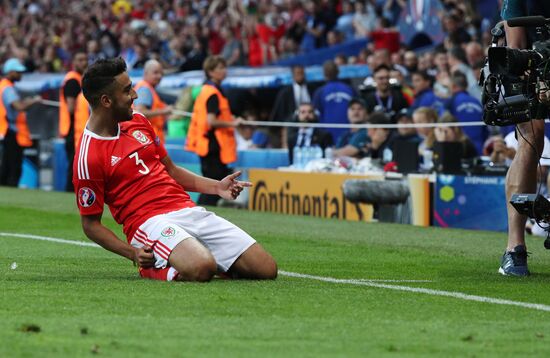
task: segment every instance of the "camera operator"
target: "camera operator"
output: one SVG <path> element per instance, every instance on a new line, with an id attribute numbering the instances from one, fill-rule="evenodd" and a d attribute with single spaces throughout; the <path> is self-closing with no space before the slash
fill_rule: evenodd
<path id="1" fill-rule="evenodd" d="M 534 193 L 536 189 L 537 164 L 543 149 L 544 137 L 544 120 L 532 120 L 528 122 L 518 124 L 516 128 L 516 135 L 519 143 L 517 151 L 506 177 L 506 190 L 508 221 L 508 244 L 502 259 L 499 271 L 502 275 L 521 276 L 528 276 L 527 254 L 525 242 L 525 230 L 526 216 L 519 214 L 509 202 L 513 193 Z M 542 1 L 530 0 L 526 1 L 516 0 L 503 0 L 501 15 L 504 21 L 512 18 L 531 15 L 541 15 L 545 17 L 550 17 L 550 5 L 548 1 Z M 530 44 L 526 28 L 517 27 L 510 27 L 505 23 L 506 38 L 508 47 L 524 49 Z M 534 151 L 532 146 L 536 147 L 536 155 Z"/>

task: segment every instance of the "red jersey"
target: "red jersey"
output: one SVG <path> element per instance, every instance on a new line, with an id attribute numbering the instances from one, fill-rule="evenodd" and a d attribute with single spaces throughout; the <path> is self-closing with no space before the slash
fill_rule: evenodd
<path id="1" fill-rule="evenodd" d="M 157 137 L 150 123 L 142 114 L 134 112 L 133 119 L 119 124 L 119 134 L 114 137 L 102 137 L 86 129 L 77 148 L 73 168 L 73 179 L 78 207 L 81 215 L 93 215 L 102 213 L 104 204 L 107 204 L 116 222 L 123 225 L 123 229 L 129 241 L 139 226 L 153 216 L 195 206 L 187 193 L 169 174 L 161 161 L 168 153 Z"/>

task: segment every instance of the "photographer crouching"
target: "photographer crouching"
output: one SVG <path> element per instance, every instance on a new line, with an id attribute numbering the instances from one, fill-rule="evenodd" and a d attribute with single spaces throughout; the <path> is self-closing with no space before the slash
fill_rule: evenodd
<path id="1" fill-rule="evenodd" d="M 548 103 L 542 101 L 546 96 L 545 83 L 550 80 L 550 73 L 548 64 L 550 57 L 550 28 L 547 20 L 550 16 L 550 2 L 531 0 L 503 0 L 501 15 L 503 20 L 508 48 L 494 47 L 489 48 L 489 74 L 483 85 L 484 121 L 488 124 L 504 126 L 510 124 L 516 124 L 516 135 L 519 145 L 506 177 L 506 190 L 508 221 L 508 241 L 506 250 L 502 257 L 499 273 L 509 276 L 528 276 L 527 251 L 525 240 L 526 213 L 532 214 L 535 208 L 535 202 L 523 201 L 523 207 L 511 205 L 516 200 L 518 193 L 537 193 L 537 169 L 543 148 L 544 138 L 544 120 L 532 120 L 546 118 Z M 514 49 L 529 49 L 532 45 L 534 50 L 511 50 Z M 543 16 L 535 18 L 524 18 L 524 16 Z M 530 200 L 538 196 L 529 196 Z"/>

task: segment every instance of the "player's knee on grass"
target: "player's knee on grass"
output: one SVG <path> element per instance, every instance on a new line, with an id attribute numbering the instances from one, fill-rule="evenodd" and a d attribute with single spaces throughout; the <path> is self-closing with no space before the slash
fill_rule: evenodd
<path id="1" fill-rule="evenodd" d="M 270 254 L 262 248 L 261 244 L 255 243 L 246 250 L 235 262 L 231 267 L 230 271 L 240 278 L 257 279 L 276 279 L 278 272 L 278 270 L 276 262 Z"/>
<path id="2" fill-rule="evenodd" d="M 202 245 L 199 241 L 193 238 L 187 238 L 178 244 L 172 251 L 169 258 L 169 263 L 178 273 L 176 280 L 181 281 L 190 281 L 205 282 L 211 280 L 217 270 L 217 266 L 214 258 L 208 249 Z"/>

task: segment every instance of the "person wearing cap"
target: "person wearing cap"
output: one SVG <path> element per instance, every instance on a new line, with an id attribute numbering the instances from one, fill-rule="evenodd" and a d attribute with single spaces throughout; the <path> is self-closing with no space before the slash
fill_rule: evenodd
<path id="1" fill-rule="evenodd" d="M 332 154 L 336 157 L 345 156 L 358 158 L 365 154 L 361 151 L 365 148 L 368 139 L 367 134 L 367 130 L 364 128 L 350 128 L 349 130 L 340 136 L 336 144 L 336 148 Z M 363 99 L 355 97 L 349 102 L 347 113 L 349 123 L 354 124 L 362 124 L 367 122 L 367 116 L 366 105 Z"/>
<path id="2" fill-rule="evenodd" d="M 403 109 L 397 113 L 395 118 L 398 125 L 396 133 L 396 139 L 398 139 L 410 142 L 414 142 L 419 144 L 422 142 L 422 138 L 418 134 L 416 128 L 412 127 L 406 127 L 400 125 L 410 125 L 414 123 L 412 117 L 412 109 Z"/>
<path id="3" fill-rule="evenodd" d="M 367 157 L 374 159 L 379 159 L 384 163 L 391 162 L 393 155 L 391 149 L 394 136 L 391 129 L 382 127 L 378 128 L 368 128 L 367 132 L 369 139 L 364 149 Z M 374 112 L 369 118 L 368 123 L 373 125 L 386 126 L 390 125 L 391 121 L 388 115 L 383 112 Z"/>
<path id="4" fill-rule="evenodd" d="M 21 99 L 14 87 L 14 83 L 22 79 L 22 73 L 26 71 L 26 68 L 18 58 L 11 58 L 4 63 L 3 68 L 4 77 L 0 82 L 0 138 L 3 138 L 2 163 L 0 169 L 0 185 L 17 187 L 22 172 L 23 152 L 23 148 L 32 146 L 32 142 L 27 124 L 25 111 L 31 106 L 41 101 L 40 97 L 36 97 Z"/>

